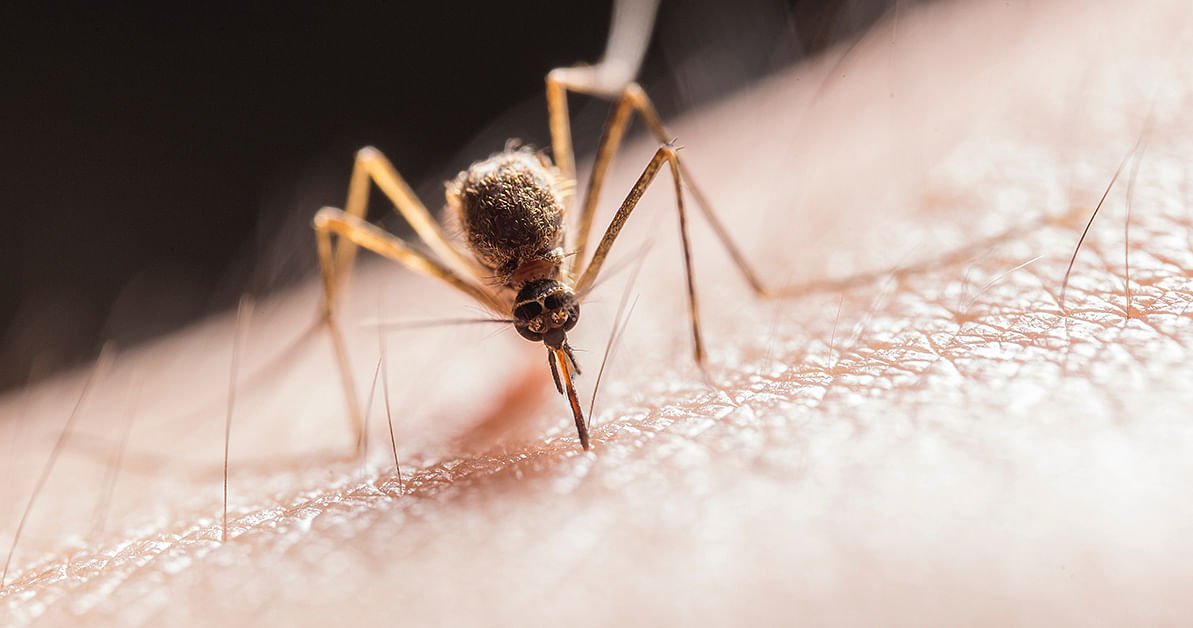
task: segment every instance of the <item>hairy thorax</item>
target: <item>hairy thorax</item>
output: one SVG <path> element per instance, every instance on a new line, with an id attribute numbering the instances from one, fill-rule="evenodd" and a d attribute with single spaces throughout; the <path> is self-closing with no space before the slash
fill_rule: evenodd
<path id="1" fill-rule="evenodd" d="M 495 283 L 519 290 L 529 281 L 559 278 L 563 261 L 562 247 L 565 185 L 558 171 L 547 157 L 525 148 L 509 149 L 473 164 L 448 183 L 446 194 L 449 206 L 455 214 L 467 243 L 479 262 L 494 273 Z"/>

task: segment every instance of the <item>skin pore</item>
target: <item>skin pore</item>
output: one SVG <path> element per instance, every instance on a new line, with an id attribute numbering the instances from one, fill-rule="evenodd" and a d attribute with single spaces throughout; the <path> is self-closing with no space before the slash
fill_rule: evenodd
<path id="1" fill-rule="evenodd" d="M 566 406 L 554 392 L 542 351 L 497 325 L 392 331 L 386 336 L 387 379 L 403 473 L 393 470 L 381 393 L 374 394 L 367 462 L 354 459 L 328 339 L 321 332 L 290 351 L 318 310 L 318 285 L 257 303 L 243 338 L 232 430 L 228 542 L 220 544 L 225 395 L 236 322 L 231 314 L 139 350 L 120 354 L 85 401 L 63 452 L 30 516 L 0 598 L 0 623 L 169 625 L 265 622 L 269 625 L 569 623 L 575 625 L 906 623 L 1177 624 L 1193 575 L 1190 489 L 1193 391 L 1193 254 L 1190 12 L 1183 2 L 1140 5 L 976 3 L 924 7 L 876 29 L 841 61 L 840 51 L 774 77 L 755 89 L 670 123 L 690 169 L 769 286 L 795 286 L 785 299 L 755 300 L 700 217 L 692 217 L 696 277 L 710 366 L 704 378 L 692 361 L 670 182 L 650 190 L 609 263 L 633 266 L 645 241 L 650 250 L 630 294 L 639 298 L 592 415 L 593 451 L 580 450 Z M 0 541 L 5 547 L 87 375 L 79 372 L 6 397 L 0 410 Z M 404 321 L 473 316 L 467 299 L 389 264 L 362 263 L 345 294 L 344 326 L 360 387 L 369 383 L 379 357 L 376 317 Z M 571 337 L 584 373 L 577 382 L 588 395 L 630 271 L 623 271 L 595 292 Z M 639 139 L 618 156 L 605 193 L 607 205 L 637 177 L 656 145 Z M 1077 237 L 1121 161 L 1143 145 L 1118 180 L 1080 252 L 1062 308 L 1059 286 Z M 1130 187 L 1130 318 L 1125 295 L 1123 248 Z"/>

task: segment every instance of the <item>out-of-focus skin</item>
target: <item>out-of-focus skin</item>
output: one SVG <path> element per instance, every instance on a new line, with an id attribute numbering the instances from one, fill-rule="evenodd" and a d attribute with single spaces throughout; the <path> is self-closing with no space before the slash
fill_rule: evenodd
<path id="1" fill-rule="evenodd" d="M 229 541 L 219 543 L 224 406 L 234 320 L 218 319 L 138 352 L 122 355 L 90 400 L 30 520 L 0 600 L 2 624 L 215 625 L 563 624 L 573 625 L 940 624 L 1177 624 L 1187 620 L 1193 575 L 1193 457 L 1193 277 L 1193 75 L 1188 4 L 1158 1 L 1139 5 L 968 3 L 901 12 L 896 31 L 879 27 L 838 64 L 840 50 L 671 124 L 693 173 L 770 284 L 799 287 L 795 297 L 755 300 L 699 218 L 694 220 L 697 277 L 710 362 L 707 384 L 691 361 L 675 223 L 668 183 L 651 192 L 613 252 L 628 264 L 647 238 L 653 244 L 631 295 L 641 295 L 593 415 L 593 450 L 580 450 L 564 401 L 554 394 L 542 348 L 490 326 L 392 332 L 387 345 L 390 393 L 403 460 L 402 483 L 389 467 L 380 394 L 373 404 L 369 463 L 354 464 L 335 367 L 322 334 L 239 392 L 232 430 Z M 82 385 L 80 373 L 4 399 L 0 428 L 0 542 L 7 546 L 30 489 Z M 363 264 L 347 293 L 345 323 L 362 389 L 377 363 L 377 333 L 365 319 L 421 320 L 472 315 L 464 298 L 391 265 Z M 300 333 L 318 310 L 314 285 L 257 306 L 239 370 L 247 380 Z M 572 337 L 590 390 L 627 276 L 622 271 L 592 296 Z M 1083 223 L 1147 125 L 1139 171 L 1126 167 L 1077 259 L 1065 309 L 1058 302 L 1061 278 Z M 641 141 L 618 158 L 608 190 L 627 190 L 655 146 Z M 1126 191 L 1131 181 L 1131 319 L 1125 319 L 1123 236 Z M 114 494 L 104 507 L 107 475 L 122 442 Z"/>

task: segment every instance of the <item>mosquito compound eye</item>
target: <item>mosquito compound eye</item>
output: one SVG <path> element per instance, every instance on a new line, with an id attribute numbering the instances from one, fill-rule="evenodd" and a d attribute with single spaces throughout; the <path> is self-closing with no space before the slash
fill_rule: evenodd
<path id="1" fill-rule="evenodd" d="M 578 321 L 579 315 L 579 306 L 574 306 L 568 310 L 566 320 L 561 327 L 565 331 L 570 331 L 575 326 Z"/>
<path id="2" fill-rule="evenodd" d="M 543 301 L 545 309 L 550 310 L 559 310 L 564 304 L 564 298 L 558 293 L 554 293 L 547 296 Z"/>
<path id="3" fill-rule="evenodd" d="M 521 321 L 527 321 L 537 316 L 542 312 L 542 308 L 538 302 L 532 301 L 518 306 L 513 313 L 515 318 Z"/>

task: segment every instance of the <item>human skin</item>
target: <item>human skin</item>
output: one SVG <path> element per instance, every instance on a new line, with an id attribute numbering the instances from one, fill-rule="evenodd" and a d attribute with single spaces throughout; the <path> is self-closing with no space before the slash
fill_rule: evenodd
<path id="1" fill-rule="evenodd" d="M 669 182 L 651 191 L 614 251 L 623 269 L 651 244 L 630 294 L 640 296 L 596 402 L 592 451 L 580 450 L 565 402 L 553 393 L 543 349 L 488 326 L 389 332 L 386 344 L 388 382 L 402 463 L 401 481 L 391 467 L 380 392 L 372 403 L 369 461 L 354 461 L 337 377 L 325 337 L 306 341 L 280 364 L 270 363 L 306 329 L 318 309 L 317 285 L 258 304 L 246 323 L 232 428 L 229 539 L 219 541 L 225 394 L 236 322 L 231 314 L 139 351 L 122 353 L 94 389 L 32 514 L 0 600 L 6 623 L 168 625 L 516 624 L 1176 624 L 1188 619 L 1193 578 L 1191 424 L 1193 261 L 1190 12 L 1181 2 L 1115 7 L 1073 2 L 1025 6 L 990 3 L 932 6 L 878 28 L 842 60 L 840 52 L 784 73 L 748 92 L 670 123 L 692 172 L 769 286 L 787 286 L 786 297 L 754 297 L 699 217 L 692 217 L 697 283 L 709 357 L 706 375 L 692 361 Z M 349 287 L 343 316 L 362 398 L 379 355 L 378 333 L 366 319 L 422 320 L 471 316 L 467 299 L 392 265 L 363 264 Z M 87 374 L 77 372 L 4 401 L 1 540 L 7 541 Z M 573 334 L 589 392 L 630 271 L 622 270 L 592 295 Z M 628 188 L 655 147 L 641 140 L 618 157 L 605 199 Z M 1079 233 L 1123 159 L 1132 155 L 1086 240 L 1061 304 L 1061 281 Z M 1129 318 L 1124 286 L 1123 231 L 1128 187 L 1131 192 Z M 108 469 L 120 471 L 107 505 Z"/>

